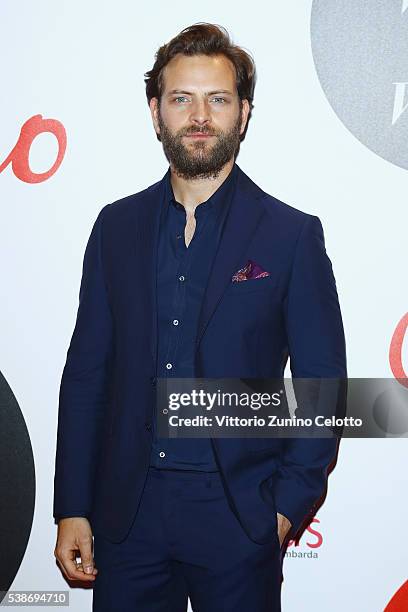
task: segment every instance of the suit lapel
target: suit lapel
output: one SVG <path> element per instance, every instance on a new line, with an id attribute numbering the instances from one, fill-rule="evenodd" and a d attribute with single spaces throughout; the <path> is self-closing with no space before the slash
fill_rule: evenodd
<path id="1" fill-rule="evenodd" d="M 246 255 L 249 245 L 263 214 L 264 210 L 259 200 L 264 194 L 244 173 L 238 166 L 237 182 L 218 247 L 210 273 L 200 312 L 196 342 L 196 350 L 198 350 L 199 344 L 215 310 L 230 282 L 234 272 L 244 266 L 246 262 Z"/>
<path id="2" fill-rule="evenodd" d="M 165 190 L 166 173 L 161 181 L 153 185 L 146 191 L 145 195 L 136 206 L 137 213 L 134 218 L 135 226 L 133 234 L 137 239 L 133 240 L 134 252 L 136 256 L 135 276 L 140 269 L 140 276 L 144 281 L 144 285 L 140 284 L 138 290 L 143 292 L 144 306 L 144 312 L 151 314 L 150 350 L 155 369 L 157 362 L 157 336 L 158 332 L 157 311 L 157 266 L 158 246 L 161 212 L 163 208 L 163 202 Z"/>

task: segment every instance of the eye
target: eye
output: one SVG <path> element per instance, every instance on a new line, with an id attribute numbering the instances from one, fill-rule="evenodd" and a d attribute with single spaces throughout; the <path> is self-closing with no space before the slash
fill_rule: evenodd
<path id="1" fill-rule="evenodd" d="M 221 104 L 226 102 L 225 98 L 224 98 L 220 96 L 217 96 L 213 98 L 214 102 L 215 100 L 216 102 Z"/>
<path id="2" fill-rule="evenodd" d="M 186 96 L 179 96 L 174 99 L 174 101 L 177 103 L 183 103 L 189 100 L 188 99 Z"/>

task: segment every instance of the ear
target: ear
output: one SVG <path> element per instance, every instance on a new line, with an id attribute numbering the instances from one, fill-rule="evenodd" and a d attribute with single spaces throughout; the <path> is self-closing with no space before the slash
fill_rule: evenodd
<path id="1" fill-rule="evenodd" d="M 242 117 L 240 131 L 240 136 L 244 133 L 247 123 L 250 107 L 249 103 L 247 99 L 243 99 L 242 102 Z"/>
<path id="2" fill-rule="evenodd" d="M 150 101 L 149 106 L 155 131 L 158 136 L 160 134 L 159 115 L 159 105 L 157 97 L 153 97 Z"/>

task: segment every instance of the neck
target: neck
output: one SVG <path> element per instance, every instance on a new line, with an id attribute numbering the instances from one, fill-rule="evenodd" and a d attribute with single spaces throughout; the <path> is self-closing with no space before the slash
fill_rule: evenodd
<path id="1" fill-rule="evenodd" d="M 185 179 L 177 175 L 172 165 L 170 165 L 171 175 L 171 182 L 175 199 L 187 209 L 193 210 L 199 204 L 209 199 L 213 193 L 217 190 L 227 177 L 231 171 L 234 164 L 233 158 L 223 166 L 216 178 L 209 178 Z"/>

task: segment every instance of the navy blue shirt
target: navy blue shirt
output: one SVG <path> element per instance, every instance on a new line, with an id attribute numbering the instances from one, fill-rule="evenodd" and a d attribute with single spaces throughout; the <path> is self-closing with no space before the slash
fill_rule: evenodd
<path id="1" fill-rule="evenodd" d="M 195 208 L 196 227 L 188 248 L 185 243 L 184 232 L 187 218 L 184 206 L 175 200 L 171 182 L 171 174 L 169 168 L 165 181 L 165 194 L 161 213 L 157 262 L 158 352 L 157 377 L 192 378 L 196 376 L 194 361 L 198 319 L 205 289 L 231 200 L 236 181 L 237 168 L 235 163 L 231 172 L 213 195 Z M 158 438 L 156 431 L 156 416 L 153 420 L 153 441 L 151 459 L 151 464 L 157 468 L 214 471 L 218 470 L 214 457 L 210 438 Z"/>

